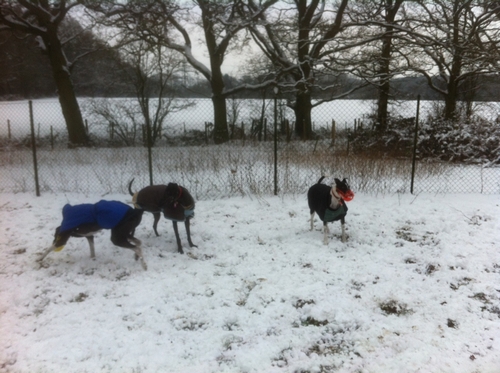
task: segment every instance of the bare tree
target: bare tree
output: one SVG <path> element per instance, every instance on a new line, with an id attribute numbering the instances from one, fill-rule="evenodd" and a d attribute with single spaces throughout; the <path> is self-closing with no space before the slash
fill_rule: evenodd
<path id="1" fill-rule="evenodd" d="M 278 70 L 278 75 L 285 77 L 281 84 L 282 89 L 292 91 L 295 98 L 287 103 L 295 111 L 295 134 L 308 140 L 312 135 L 311 112 L 313 108 L 325 102 L 344 97 L 367 83 L 363 82 L 353 87 L 346 88 L 339 94 L 332 94 L 339 91 L 335 84 L 329 85 L 333 80 L 325 76 L 333 74 L 338 77 L 356 70 L 356 66 L 350 66 L 346 63 L 342 65 L 337 63 L 337 56 L 349 49 L 358 47 L 370 41 L 360 33 L 354 36 L 348 33 L 349 28 L 360 25 L 355 22 L 350 22 L 347 18 L 346 11 L 349 0 L 342 0 L 334 2 L 323 0 L 294 0 L 280 3 L 260 15 L 260 22 L 251 24 L 250 31 L 255 41 L 264 53 L 273 63 Z M 322 93 L 322 97 L 313 103 L 312 97 L 314 91 Z M 250 9 L 256 10 L 254 0 L 248 0 L 247 4 Z M 330 95 L 324 94 L 330 90 Z"/>
<path id="2" fill-rule="evenodd" d="M 395 54 L 394 39 L 397 35 L 398 30 L 394 26 L 400 23 L 396 19 L 399 9 L 405 0 L 380 0 L 378 1 L 357 1 L 357 3 L 362 5 L 364 13 L 362 15 L 368 22 L 379 19 L 379 24 L 382 29 L 380 39 L 376 41 L 376 45 L 371 56 L 375 61 L 373 80 L 378 90 L 377 111 L 375 122 L 377 130 L 381 133 L 385 132 L 387 128 L 389 115 L 388 106 L 390 98 L 390 84 L 395 74 L 400 73 L 394 66 L 394 59 L 393 54 Z"/>
<path id="3" fill-rule="evenodd" d="M 378 65 L 379 86 L 377 108 L 377 117 L 376 122 L 379 132 L 383 133 L 387 129 L 388 111 L 388 106 L 390 95 L 390 82 L 392 77 L 391 64 L 391 59 L 393 44 L 394 23 L 399 9 L 404 0 L 382 0 L 380 5 L 383 19 L 386 24 L 384 32 Z"/>
<path id="4" fill-rule="evenodd" d="M 9 0 L 0 0 L 0 32 L 8 30 L 20 32 L 26 34 L 32 34 L 38 36 L 38 43 L 42 51 L 48 56 L 57 90 L 60 104 L 67 128 L 70 143 L 74 145 L 86 145 L 89 141 L 72 82 L 70 73 L 72 65 L 67 59 L 63 49 L 64 41 L 60 37 L 58 32 L 61 24 L 71 9 L 78 5 L 77 1 L 65 1 L 51 2 L 47 0 L 30 1 L 26 0 L 13 1 Z"/>
<path id="5" fill-rule="evenodd" d="M 153 23 L 157 25 L 163 25 L 161 32 L 155 35 L 159 43 L 181 54 L 189 64 L 209 82 L 212 93 L 211 97 L 214 110 L 214 141 L 218 144 L 229 140 L 226 99 L 239 91 L 246 89 L 259 88 L 247 85 L 226 90 L 221 68 L 232 43 L 235 48 L 245 45 L 245 38 L 238 39 L 239 35 L 249 24 L 254 21 L 263 10 L 278 0 L 268 0 L 256 7 L 253 14 L 246 13 L 242 18 L 240 10 L 243 1 L 192 0 L 189 7 L 187 2 L 163 0 L 131 1 L 120 1 L 106 0 L 97 5 L 89 0 L 86 5 L 90 8 L 103 13 L 108 19 L 128 19 L 126 26 L 130 28 L 140 24 L 145 25 Z M 199 36 L 203 38 L 209 61 L 208 66 L 193 54 L 193 37 Z M 134 28 L 139 38 L 148 38 L 153 34 L 150 27 L 141 27 Z M 275 81 L 267 81 L 266 85 L 271 85 Z"/>
<path id="6" fill-rule="evenodd" d="M 500 27 L 496 13 L 497 7 L 482 6 L 486 3 L 480 0 L 439 0 L 431 1 L 417 0 L 407 4 L 405 17 L 406 23 L 404 27 L 410 30 L 406 58 L 409 68 L 423 75 L 431 88 L 443 96 L 445 106 L 443 116 L 445 120 L 456 120 L 458 116 L 457 109 L 457 101 L 466 94 L 463 90 L 477 89 L 477 86 L 471 86 L 470 82 L 477 81 L 477 77 L 499 71 L 499 65 Z"/>
<path id="7" fill-rule="evenodd" d="M 163 18 L 156 8 L 149 8 L 145 12 L 144 5 L 155 5 L 154 1 L 149 3 L 139 2 L 131 2 L 126 12 L 122 9 L 117 13 L 117 17 L 109 22 L 103 22 L 107 25 L 119 29 L 114 39 L 123 61 L 123 68 L 136 98 L 135 104 L 125 103 L 120 103 L 127 114 L 126 120 L 119 121 L 117 114 L 109 115 L 109 110 L 94 111 L 112 123 L 116 131 L 124 130 L 119 135 L 123 134 L 129 136 L 135 137 L 137 124 L 142 123 L 144 145 L 153 146 L 164 135 L 164 124 L 168 115 L 193 105 L 193 103 L 185 100 L 175 99 L 176 91 L 174 84 L 181 72 L 183 59 L 178 53 L 164 46 L 162 42 L 164 30 Z M 131 121 L 133 130 L 128 130 Z M 129 139 L 126 143 L 133 143 L 133 139 Z M 136 16 L 140 12 L 140 17 Z"/>
<path id="8" fill-rule="evenodd" d="M 365 80 L 377 88 L 377 98 L 376 113 L 374 119 L 375 126 L 379 133 L 385 132 L 387 128 L 389 115 L 388 105 L 391 98 L 391 82 L 396 75 L 406 73 L 406 68 L 401 63 L 399 45 L 394 43 L 399 40 L 400 34 L 404 34 L 401 24 L 403 20 L 397 15 L 405 0 L 352 0 L 345 12 L 350 21 L 359 25 L 358 32 L 352 36 L 359 40 L 368 38 L 372 40 L 359 48 L 346 50 L 346 55 L 341 63 L 338 58 L 336 64 L 340 63 L 346 66 L 358 66 L 352 72 L 361 79 Z"/>
<path id="9" fill-rule="evenodd" d="M 164 122 L 169 114 L 175 112 L 182 110 L 192 105 L 192 103 L 181 101 L 175 99 L 175 88 L 172 86 L 175 79 L 175 74 L 178 73 L 182 65 L 180 58 L 160 44 L 151 45 L 147 44 L 143 41 L 138 41 L 128 45 L 125 49 L 130 57 L 126 59 L 133 67 L 133 72 L 131 77 L 147 133 L 147 138 L 146 145 L 153 146 L 162 135 L 164 128 Z"/>

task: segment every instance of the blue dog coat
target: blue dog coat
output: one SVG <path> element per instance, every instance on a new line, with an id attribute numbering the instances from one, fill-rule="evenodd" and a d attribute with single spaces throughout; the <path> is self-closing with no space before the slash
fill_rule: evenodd
<path id="1" fill-rule="evenodd" d="M 102 200 L 95 204 L 83 204 L 71 206 L 72 205 L 67 204 L 62 208 L 63 220 L 60 229 L 61 233 L 75 228 L 83 224 L 93 224 L 97 223 L 102 229 L 111 229 L 118 225 L 128 211 L 132 209 L 130 206 L 118 201 L 108 201 Z"/>

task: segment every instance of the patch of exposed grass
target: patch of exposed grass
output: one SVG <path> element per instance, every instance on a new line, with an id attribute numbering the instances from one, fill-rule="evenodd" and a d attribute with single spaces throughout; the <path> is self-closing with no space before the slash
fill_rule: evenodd
<path id="1" fill-rule="evenodd" d="M 315 301 L 311 299 L 306 300 L 300 299 L 295 302 L 294 307 L 298 309 L 304 307 L 306 305 L 315 304 Z"/>
<path id="2" fill-rule="evenodd" d="M 394 300 L 390 300 L 388 301 L 379 303 L 379 307 L 383 312 L 383 313 L 387 315 L 391 315 L 402 316 L 412 314 L 414 311 L 407 306 L 406 304 L 398 302 L 399 301 Z"/>

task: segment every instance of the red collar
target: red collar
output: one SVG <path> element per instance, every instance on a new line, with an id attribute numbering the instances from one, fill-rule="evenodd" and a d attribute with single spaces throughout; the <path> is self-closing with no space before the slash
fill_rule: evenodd
<path id="1" fill-rule="evenodd" d="M 176 199 L 174 203 L 174 208 L 176 208 L 178 204 L 178 202 L 182 195 L 182 191 L 183 192 L 181 187 L 179 186 L 178 185 L 179 190 L 179 194 Z"/>

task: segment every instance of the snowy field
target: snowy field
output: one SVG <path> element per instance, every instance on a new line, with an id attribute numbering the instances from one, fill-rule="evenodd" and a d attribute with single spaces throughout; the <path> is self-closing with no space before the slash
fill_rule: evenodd
<path id="1" fill-rule="evenodd" d="M 496 195 L 385 194 L 376 196 L 357 192 L 347 215 L 348 242 L 340 243 L 340 224 L 331 225 L 331 243 L 323 245 L 319 221 L 311 233 L 305 195 L 277 197 L 243 197 L 198 201 L 192 227 L 193 242 L 199 247 L 188 249 L 183 226 L 180 230 L 186 254 L 178 255 L 171 224 L 161 219 L 157 238 L 152 231 L 152 216 L 146 213 L 135 235 L 142 240 L 149 271 L 143 270 L 130 251 L 112 246 L 107 231 L 96 236 L 96 260 L 91 260 L 85 239 L 71 239 L 63 251 L 49 254 L 42 267 L 36 261 L 43 249 L 51 244 L 54 229 L 60 224 L 62 205 L 99 201 L 101 195 L 61 194 L 0 194 L 0 249 L 4 258 L 0 261 L 0 373 L 88 372 L 269 373 L 293 372 L 384 373 L 393 372 L 500 373 L 500 198 Z M 114 193 L 105 197 L 127 202 L 131 197 Z"/>
<path id="2" fill-rule="evenodd" d="M 337 100 L 320 105 L 312 110 L 312 118 L 315 128 L 331 126 L 331 121 L 335 120 L 338 129 L 352 127 L 355 120 L 361 120 L 374 112 L 375 104 L 374 100 Z M 164 132 L 169 135 L 178 134 L 185 130 L 204 130 L 204 122 L 213 122 L 213 107 L 210 99 L 192 99 L 194 105 L 180 112 L 172 113 L 167 117 Z M 41 136 L 49 136 L 51 125 L 55 135 L 66 136 L 66 127 L 57 98 L 33 100 L 33 114 L 36 133 Z M 0 102 L 0 137 L 6 137 L 8 132 L 7 120 L 10 122 L 12 136 L 20 138 L 30 133 L 30 121 L 28 100 Z M 96 116 L 92 111 L 92 102 L 98 102 L 103 99 L 79 98 L 83 117 L 87 120 L 90 133 L 96 136 L 106 136 L 108 128 L 101 117 Z M 254 99 L 237 100 L 238 114 L 237 124 L 240 125 L 243 120 L 246 124 L 247 131 L 249 131 L 252 119 L 260 118 L 260 112 L 263 101 Z M 394 116 L 409 117 L 416 117 L 416 101 L 393 102 L 390 106 L 390 111 Z M 500 103 L 494 102 L 482 102 L 474 104 L 477 114 L 495 121 L 499 111 Z M 424 119 L 427 112 L 433 108 L 435 101 L 421 101 L 420 118 Z M 266 106 L 266 114 L 271 124 L 274 113 L 273 100 L 268 100 Z M 283 111 L 283 115 L 293 121 L 293 112 L 280 101 L 279 110 Z M 119 105 L 123 105 L 128 102 L 134 103 L 134 99 L 121 99 L 115 98 L 108 101 Z M 232 101 L 228 100 L 227 105 L 229 116 L 232 109 Z M 119 113 L 125 110 L 116 111 L 116 117 L 119 118 Z M 138 115 L 137 120 L 141 121 Z"/>

